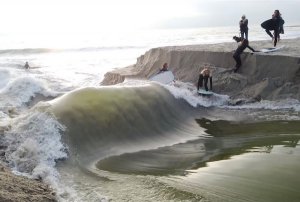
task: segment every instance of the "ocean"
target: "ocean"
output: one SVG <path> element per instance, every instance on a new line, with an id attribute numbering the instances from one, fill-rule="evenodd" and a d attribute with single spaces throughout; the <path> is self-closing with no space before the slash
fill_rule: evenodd
<path id="1" fill-rule="evenodd" d="M 130 80 L 115 86 L 99 86 L 106 72 L 134 64 L 139 56 L 153 47 L 232 42 L 232 36 L 239 34 L 237 27 L 209 27 L 211 28 L 160 30 L 122 31 L 114 33 L 63 33 L 33 34 L 0 33 L 0 122 L 1 132 L 0 139 L 1 161 L 12 169 L 15 174 L 35 179 L 41 179 L 55 190 L 59 201 L 74 202 L 86 201 L 90 202 L 107 201 L 214 201 L 300 201 L 300 180 L 298 173 L 300 169 L 300 101 L 291 99 L 270 101 L 266 100 L 256 103 L 233 106 L 229 104 L 229 96 L 219 94 L 212 98 L 198 97 L 194 85 L 178 81 L 173 85 L 162 86 L 145 80 Z M 252 26 L 249 31 L 249 40 L 269 40 L 267 34 L 258 26 Z M 287 25 L 281 40 L 300 37 L 300 25 Z M 27 70 L 23 67 L 27 60 L 31 68 Z"/>

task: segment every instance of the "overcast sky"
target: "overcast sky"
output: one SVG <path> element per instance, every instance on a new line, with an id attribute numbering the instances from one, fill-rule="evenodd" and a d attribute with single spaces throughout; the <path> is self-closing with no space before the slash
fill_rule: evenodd
<path id="1" fill-rule="evenodd" d="M 300 0 L 1 0 L 0 5 L 0 22 L 1 28 L 0 32 L 6 31 L 11 32 L 79 32 L 97 32 L 113 30 L 136 29 L 161 28 L 194 28 L 206 26 L 220 26 L 237 25 L 241 15 L 245 14 L 249 20 L 249 27 L 252 24 L 259 24 L 270 17 L 275 9 L 279 9 L 287 24 L 300 24 Z"/>

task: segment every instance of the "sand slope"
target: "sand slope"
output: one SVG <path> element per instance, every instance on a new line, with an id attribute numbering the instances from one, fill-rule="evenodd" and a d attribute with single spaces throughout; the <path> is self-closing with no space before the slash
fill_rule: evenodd
<path id="1" fill-rule="evenodd" d="M 23 177 L 12 174 L 9 170 L 4 167 L 0 165 L 0 201 L 3 202 L 56 202 L 55 195 L 48 186 L 43 183 Z"/>
<path id="2" fill-rule="evenodd" d="M 235 62 L 232 57 L 232 53 L 237 48 L 237 42 L 205 45 L 178 46 L 155 48 L 148 51 L 137 59 L 137 63 L 131 66 L 120 69 L 107 73 L 104 79 L 101 83 L 103 85 L 112 85 L 118 83 L 123 82 L 125 78 L 135 77 L 145 79 L 156 73 L 163 63 L 168 62 L 171 69 L 175 75 L 176 79 L 186 82 L 190 82 L 196 84 L 200 70 L 206 63 L 213 67 L 213 82 L 214 90 L 218 93 L 227 94 L 234 98 L 247 98 L 245 99 L 258 98 L 267 99 L 271 100 L 289 98 L 294 98 L 300 100 L 300 39 L 281 40 L 277 46 L 285 46 L 281 51 L 269 53 L 256 53 L 252 54 L 248 48 L 241 56 L 243 65 L 237 73 L 225 71 L 234 68 Z M 262 41 L 250 42 L 250 46 L 257 50 L 264 48 L 272 47 L 272 41 Z"/>

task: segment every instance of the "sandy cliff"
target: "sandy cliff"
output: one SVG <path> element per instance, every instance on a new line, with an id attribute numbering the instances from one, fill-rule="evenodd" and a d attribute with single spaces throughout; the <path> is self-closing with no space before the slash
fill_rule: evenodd
<path id="1" fill-rule="evenodd" d="M 177 79 L 186 82 L 197 83 L 199 72 L 206 63 L 213 67 L 213 84 L 215 92 L 229 95 L 233 98 L 246 98 L 248 99 L 260 97 L 264 99 L 274 100 L 284 98 L 294 98 L 300 100 L 300 38 L 297 39 L 281 40 L 278 46 L 285 46 L 282 50 L 270 53 L 257 53 L 251 54 L 250 50 L 246 50 L 241 56 L 243 64 L 238 73 L 234 73 L 225 71 L 234 68 L 235 62 L 232 57 L 233 50 L 237 48 L 237 43 L 228 43 L 205 45 L 193 45 L 155 48 L 148 51 L 143 55 L 139 57 L 134 65 L 107 73 L 101 85 L 112 85 L 118 83 L 123 82 L 125 78 L 135 77 L 137 78 L 146 79 L 158 71 L 164 62 L 168 62 L 170 67 Z M 272 47 L 271 41 L 257 41 L 255 42 L 250 42 L 250 46 L 257 50 L 268 47 Z"/>

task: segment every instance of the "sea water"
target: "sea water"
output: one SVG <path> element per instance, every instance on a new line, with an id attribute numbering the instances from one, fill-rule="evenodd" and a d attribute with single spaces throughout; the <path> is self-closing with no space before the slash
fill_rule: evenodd
<path id="1" fill-rule="evenodd" d="M 41 179 L 55 190 L 60 201 L 246 201 L 296 201 L 300 199 L 300 194 L 297 188 L 300 184 L 296 174 L 299 169 L 300 105 L 299 101 L 289 99 L 263 102 L 238 106 L 227 105 L 229 99 L 228 95 L 216 95 L 212 99 L 196 96 L 196 90 L 192 84 L 179 82 L 175 85 L 165 86 L 155 85 L 145 81 L 132 81 L 112 87 L 98 87 L 105 73 L 114 69 L 124 67 L 135 63 L 137 58 L 150 48 L 163 46 L 219 43 L 232 41 L 232 35 L 238 35 L 237 27 L 213 27 L 207 28 L 176 30 L 148 30 L 93 33 L 71 33 L 23 34 L 1 33 L 0 68 L 0 125 L 4 135 L 0 136 L 1 147 L 5 154 L 0 159 L 17 174 L 36 179 Z M 268 40 L 269 38 L 259 26 L 252 26 L 249 31 L 249 40 Z M 282 39 L 300 37 L 300 26 L 286 26 Z M 32 68 L 25 70 L 24 65 L 27 60 Z"/>

